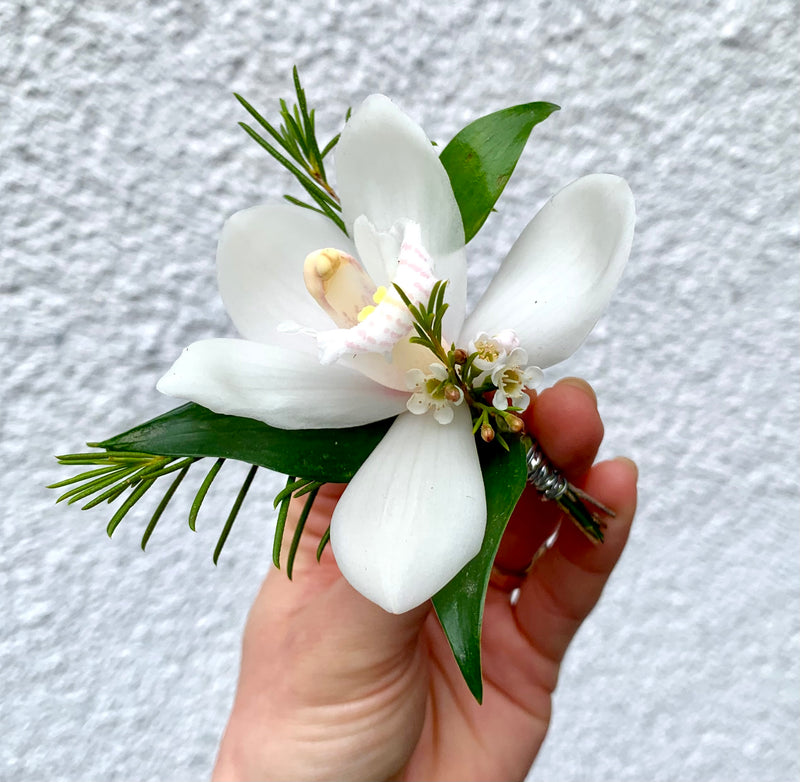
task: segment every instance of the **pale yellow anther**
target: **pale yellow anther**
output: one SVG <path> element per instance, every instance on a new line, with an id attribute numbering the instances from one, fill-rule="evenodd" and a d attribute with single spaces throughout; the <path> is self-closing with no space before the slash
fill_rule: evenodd
<path id="1" fill-rule="evenodd" d="M 357 319 L 359 323 L 364 321 L 371 313 L 375 311 L 376 307 L 372 305 L 366 305 L 358 314 Z"/>
<path id="2" fill-rule="evenodd" d="M 388 292 L 386 286 L 379 286 L 375 292 L 372 297 L 375 304 L 380 304 L 386 296 Z"/>

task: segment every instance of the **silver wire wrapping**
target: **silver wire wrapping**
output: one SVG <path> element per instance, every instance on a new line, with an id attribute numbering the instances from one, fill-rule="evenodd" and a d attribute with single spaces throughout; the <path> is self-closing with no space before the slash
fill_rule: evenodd
<path id="1" fill-rule="evenodd" d="M 572 484 L 552 465 L 537 442 L 533 440 L 526 454 L 527 474 L 527 481 L 546 499 L 556 502 L 559 506 L 586 536 L 595 542 L 603 542 L 606 524 L 600 517 L 591 511 L 587 505 L 591 505 L 607 517 L 614 518 L 615 512 Z"/>
<path id="2" fill-rule="evenodd" d="M 557 501 L 561 499 L 568 490 L 570 485 L 566 478 L 554 468 L 545 455 L 538 443 L 534 441 L 528 451 L 526 457 L 528 474 L 527 479 L 546 499 Z"/>

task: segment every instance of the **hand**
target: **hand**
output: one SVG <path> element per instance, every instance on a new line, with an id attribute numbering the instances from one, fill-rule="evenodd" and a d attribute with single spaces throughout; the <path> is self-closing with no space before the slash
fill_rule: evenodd
<path id="1" fill-rule="evenodd" d="M 636 503 L 636 467 L 627 458 L 592 466 L 604 432 L 593 391 L 583 380 L 567 379 L 537 396 L 524 415 L 527 426 L 553 462 L 566 476 L 617 513 L 608 523 L 605 544 L 593 545 L 571 522 L 562 523 L 555 544 L 540 557 L 522 584 L 517 604 L 512 606 L 502 578 L 488 590 L 483 629 L 484 703 L 478 706 L 465 685 L 429 603 L 400 616 L 390 615 L 365 599 L 343 580 L 328 547 L 318 565 L 314 553 L 343 487 L 326 486 L 317 498 L 297 552 L 292 583 L 283 572 L 271 570 L 254 604 L 245 630 L 239 686 L 214 773 L 216 780 L 521 779 L 525 777 L 546 734 L 560 663 L 573 636 L 595 604 L 626 542 Z M 528 487 L 511 518 L 496 561 L 500 571 L 523 571 L 558 525 L 561 514 L 554 503 L 544 502 Z"/>

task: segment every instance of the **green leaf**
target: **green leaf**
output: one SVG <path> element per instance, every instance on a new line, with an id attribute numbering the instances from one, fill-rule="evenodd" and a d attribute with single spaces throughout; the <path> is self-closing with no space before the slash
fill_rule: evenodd
<path id="1" fill-rule="evenodd" d="M 141 452 L 171 456 L 231 458 L 289 475 L 300 475 L 307 479 L 335 482 L 348 482 L 385 434 L 392 422 L 388 419 L 363 426 L 343 429 L 283 430 L 246 418 L 216 414 L 194 403 L 188 403 L 112 438 L 91 445 L 109 450 Z"/>
<path id="2" fill-rule="evenodd" d="M 479 118 L 460 131 L 441 152 L 440 160 L 448 174 L 460 210 L 467 243 L 474 237 L 489 215 L 511 176 L 534 126 L 544 120 L 560 107 L 548 102 L 535 102 L 511 107 Z"/>
<path id="3" fill-rule="evenodd" d="M 519 439 L 513 439 L 507 451 L 478 443 L 487 502 L 487 526 L 481 551 L 441 590 L 433 597 L 433 605 L 467 685 L 478 702 L 482 702 L 482 684 L 480 643 L 483 612 L 492 566 L 508 520 L 525 486 L 527 476 L 526 451 Z"/>

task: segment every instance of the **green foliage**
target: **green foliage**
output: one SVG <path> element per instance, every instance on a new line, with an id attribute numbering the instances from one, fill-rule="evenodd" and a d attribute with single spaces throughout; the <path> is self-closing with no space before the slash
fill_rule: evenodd
<path id="1" fill-rule="evenodd" d="M 258 133 L 254 128 L 243 122 L 238 123 L 248 135 L 294 176 L 314 203 L 304 202 L 290 195 L 283 196 L 290 203 L 322 214 L 330 219 L 346 234 L 338 197 L 328 181 L 323 160 L 338 142 L 340 134 L 334 136 L 321 151 L 316 137 L 315 110 L 309 110 L 305 93 L 301 85 L 297 69 L 293 68 L 293 78 L 297 103 L 290 108 L 284 99 L 280 100 L 282 122 L 277 129 L 270 123 L 241 95 L 235 94 L 236 98 L 256 122 L 272 138 L 271 142 Z M 349 109 L 345 118 L 349 118 Z"/>
<path id="2" fill-rule="evenodd" d="M 141 543 L 144 550 L 165 509 L 191 466 L 204 457 L 217 457 L 197 492 L 189 510 L 188 525 L 194 532 L 199 511 L 212 483 L 228 458 L 252 465 L 223 528 L 213 556 L 216 564 L 258 468 L 262 466 L 282 473 L 307 475 L 299 480 L 292 478 L 275 500 L 280 507 L 274 555 L 277 566 L 290 498 L 308 495 L 305 516 L 309 511 L 319 488 L 325 481 L 348 482 L 389 428 L 391 420 L 345 429 L 291 431 L 278 429 L 253 420 L 216 414 L 191 402 L 109 439 L 89 446 L 105 450 L 59 456 L 58 462 L 70 467 L 89 466 L 94 468 L 53 484 L 49 488 L 69 488 L 56 500 L 71 503 L 89 499 L 81 508 L 89 509 L 104 502 L 111 503 L 128 493 L 108 524 L 107 531 L 110 537 L 127 514 L 162 477 L 177 473 L 159 502 L 147 525 Z M 287 570 L 290 574 L 299 539 L 292 542 Z"/>
<path id="3" fill-rule="evenodd" d="M 433 286 L 427 304 L 415 305 L 403 290 L 397 284 L 393 286 L 413 317 L 413 324 L 416 334 L 408 340 L 412 343 L 419 344 L 428 349 L 441 361 L 449 366 L 448 357 L 442 346 L 442 327 L 444 315 L 449 305 L 443 301 L 448 281 L 444 280 L 437 280 Z"/>
<path id="4" fill-rule="evenodd" d="M 526 484 L 527 472 L 524 447 L 518 438 L 509 443 L 508 450 L 485 445 L 479 449 L 487 504 L 487 526 L 481 551 L 441 590 L 432 599 L 435 610 L 466 683 L 477 701 L 481 703 L 483 690 L 481 667 L 481 632 L 484 606 L 492 567 L 502 536 L 512 512 Z"/>
<path id="5" fill-rule="evenodd" d="M 103 502 L 112 503 L 128 491 L 128 495 L 107 524 L 107 533 L 110 538 L 131 508 L 138 503 L 160 478 L 178 472 L 159 502 L 146 527 L 140 544 L 144 551 L 157 524 L 180 484 L 192 465 L 200 460 L 195 456 L 184 458 L 138 451 L 106 450 L 57 456 L 59 464 L 74 467 L 91 465 L 97 467 L 51 485 L 47 488 L 71 487 L 58 498 L 57 502 L 68 500 L 68 505 L 95 495 L 81 508 L 87 510 Z M 213 560 L 215 565 L 257 469 L 254 465 L 247 476 L 224 527 L 214 553 Z M 219 458 L 206 477 L 196 495 L 189 514 L 189 526 L 194 532 L 197 515 L 211 483 L 225 460 Z"/>
<path id="6" fill-rule="evenodd" d="M 441 152 L 440 159 L 450 179 L 454 194 L 460 210 L 465 232 L 465 241 L 469 242 L 481 228 L 507 184 L 534 126 L 560 108 L 552 103 L 538 102 L 514 106 L 485 116 L 471 123 L 458 133 Z"/>
<path id="7" fill-rule="evenodd" d="M 256 465 L 288 475 L 299 475 L 311 480 L 338 482 L 349 481 L 389 428 L 392 418 L 353 428 L 308 430 L 283 430 L 251 419 L 218 414 L 193 403 L 188 403 L 123 433 L 91 446 L 122 452 L 132 451 L 171 456 L 228 458 Z"/>
<path id="8" fill-rule="evenodd" d="M 510 107 L 479 118 L 460 131 L 440 153 L 440 160 L 448 175 L 463 220 L 466 243 L 475 236 L 493 209 L 511 176 L 533 128 L 560 107 L 543 101 Z M 310 109 L 295 66 L 292 73 L 297 102 L 290 106 L 284 99 L 280 100 L 280 121 L 277 128 L 271 123 L 241 95 L 235 94 L 236 98 L 267 137 L 245 122 L 238 123 L 248 135 L 295 177 L 312 201 L 303 201 L 291 195 L 283 196 L 290 203 L 326 215 L 347 235 L 338 196 L 328 181 L 324 160 L 337 144 L 340 134 L 336 134 L 321 150 L 316 137 L 315 110 Z M 351 116 L 348 108 L 345 121 Z"/>

